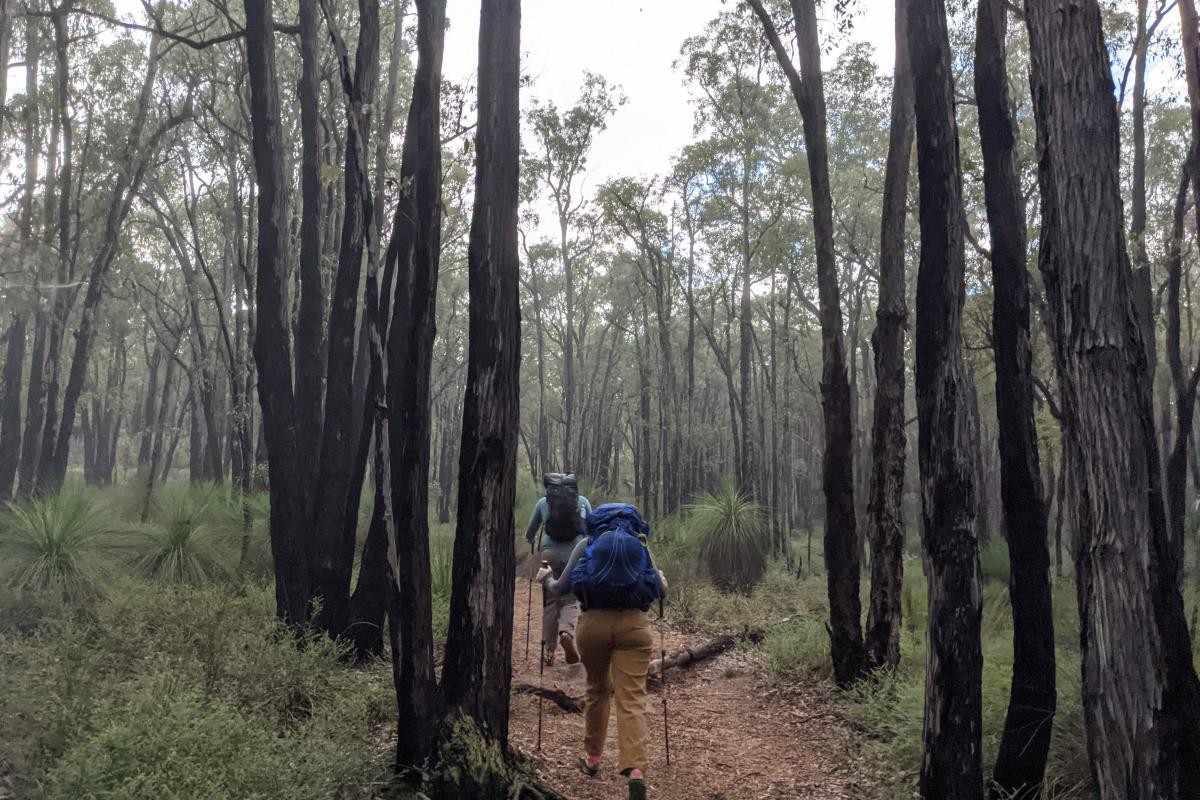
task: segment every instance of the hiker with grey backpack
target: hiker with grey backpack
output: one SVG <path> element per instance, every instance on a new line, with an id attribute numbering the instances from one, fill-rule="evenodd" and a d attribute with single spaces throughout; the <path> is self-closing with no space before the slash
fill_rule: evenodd
<path id="1" fill-rule="evenodd" d="M 618 769 L 628 780 L 629 800 L 646 799 L 645 775 L 647 756 L 647 677 L 654 643 L 648 613 L 651 606 L 666 599 L 666 577 L 655 567 L 645 541 L 651 530 L 634 505 L 614 503 L 599 506 L 587 517 L 587 537 L 576 544 L 564 569 L 557 578 L 551 568 L 545 566 L 536 574 L 546 596 L 576 595 L 583 610 L 578 623 L 577 646 L 587 674 L 584 754 L 578 765 L 591 778 L 600 772 L 611 704 L 616 706 L 618 733 Z"/>
<path id="2" fill-rule="evenodd" d="M 533 549 L 537 540 L 542 560 L 549 563 L 554 578 L 560 577 L 577 543 L 586 536 L 586 519 L 592 510 L 589 500 L 579 493 L 576 476 L 569 473 L 547 473 L 543 479 L 545 495 L 534 507 L 525 537 Z M 567 664 L 577 664 L 579 660 L 575 639 L 579 608 L 576 597 L 570 591 L 560 595 L 543 594 L 542 637 L 544 666 L 553 666 L 558 645 L 562 646 Z M 543 534 L 538 541 L 539 528 Z"/>

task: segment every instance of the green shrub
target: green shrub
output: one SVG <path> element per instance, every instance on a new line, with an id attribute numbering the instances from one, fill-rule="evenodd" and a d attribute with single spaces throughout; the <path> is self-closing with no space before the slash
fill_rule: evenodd
<path id="1" fill-rule="evenodd" d="M 55 589 L 73 595 L 99 586 L 110 572 L 120 524 L 108 510 L 93 503 L 84 494 L 68 489 L 59 493 L 10 505 L 0 517 L 0 573 L 8 586 L 24 591 Z"/>
<path id="2" fill-rule="evenodd" d="M 97 731 L 68 750 L 49 772 L 45 791 L 48 800 L 72 800 L 85 797 L 112 800 L 192 800 L 196 798 L 225 798 L 241 800 L 306 800 L 317 797 L 331 797 L 370 768 L 334 740 L 309 735 L 281 736 L 262 720 L 239 712 L 234 708 L 191 691 L 173 692 L 170 686 L 151 686 L 126 708 L 117 709 Z"/>
<path id="3" fill-rule="evenodd" d="M 1007 544 L 1003 539 L 994 538 L 980 553 L 979 558 L 981 577 L 985 582 L 993 582 L 1008 586 L 1010 570 L 1009 554 Z"/>
<path id="4" fill-rule="evenodd" d="M 699 539 L 700 555 L 714 584 L 725 590 L 749 591 L 761 580 L 767 568 L 769 548 L 769 530 L 762 506 L 750 500 L 731 487 L 726 487 L 716 494 L 703 493 L 688 509 L 691 515 L 691 523 Z"/>

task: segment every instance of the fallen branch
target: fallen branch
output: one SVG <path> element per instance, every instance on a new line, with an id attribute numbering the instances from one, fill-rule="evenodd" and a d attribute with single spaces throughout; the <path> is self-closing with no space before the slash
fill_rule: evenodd
<path id="1" fill-rule="evenodd" d="M 516 694 L 524 694 L 541 697 L 554 703 L 562 709 L 570 713 L 582 713 L 584 706 L 584 702 L 582 698 L 573 697 L 558 689 L 548 689 L 528 684 L 514 684 L 511 691 Z"/>
<path id="2" fill-rule="evenodd" d="M 761 629 L 753 629 L 739 635 L 725 634 L 698 646 L 681 648 L 663 659 L 656 659 L 650 662 L 648 672 L 648 680 L 660 680 L 664 669 L 684 668 L 732 649 L 740 637 L 756 643 L 762 641 L 765 632 Z"/>

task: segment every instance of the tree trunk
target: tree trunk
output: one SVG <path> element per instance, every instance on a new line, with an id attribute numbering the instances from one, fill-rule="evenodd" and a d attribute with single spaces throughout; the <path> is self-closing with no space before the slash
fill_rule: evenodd
<path id="1" fill-rule="evenodd" d="M 292 386 L 292 356 L 288 315 L 286 254 L 288 246 L 286 185 L 283 172 L 284 155 L 275 62 L 275 44 L 272 0 L 245 0 L 246 26 L 245 36 L 250 88 L 251 137 L 258 191 L 257 223 L 256 332 L 253 349 L 259 377 L 257 382 L 267 448 L 271 514 L 269 529 L 275 570 L 277 615 L 289 625 L 298 626 L 307 621 L 310 586 L 308 568 L 310 503 L 299 459 L 296 412 Z"/>
<path id="2" fill-rule="evenodd" d="M 1100 799 L 1194 797 L 1200 788 L 1200 700 L 1181 593 L 1165 517 L 1147 357 L 1131 296 L 1133 278 L 1126 249 L 1119 175 L 1119 122 L 1098 2 L 1087 0 L 1027 0 L 1025 14 L 1031 41 L 1031 82 L 1038 133 L 1042 220 L 1040 264 L 1045 282 L 1062 398 L 1065 462 L 1073 472 L 1068 495 L 1074 507 L 1076 577 L 1080 609 L 1084 712 L 1092 769 Z"/>
<path id="3" fill-rule="evenodd" d="M 1014 663 L 1009 705 L 990 793 L 995 799 L 1034 800 L 1040 796 L 1049 749 L 1056 702 L 1054 632 L 1049 572 L 1048 519 L 1041 474 L 1034 409 L 1025 211 L 1016 163 L 1017 128 L 1010 104 L 1006 63 L 1007 7 L 1004 0 L 982 0 L 977 17 L 975 87 L 984 164 L 985 192 L 990 235 L 994 298 L 992 339 L 995 352 L 997 417 L 1001 470 L 1001 499 L 1010 559 L 1010 593 L 1013 615 Z"/>
<path id="4" fill-rule="evenodd" d="M 1134 299 L 1148 356 L 1147 363 L 1151 380 L 1157 365 L 1155 325 L 1153 315 L 1154 303 L 1151 270 L 1145 241 L 1147 209 L 1145 108 L 1146 104 L 1146 73 L 1149 45 L 1147 30 L 1148 0 L 1137 0 L 1133 97 L 1132 102 L 1133 151 L 1130 226 L 1130 235 L 1135 259 Z"/>
<path id="5" fill-rule="evenodd" d="M 441 214 L 440 88 L 446 0 L 418 0 L 418 60 L 409 112 L 399 184 L 406 188 L 395 213 L 387 260 L 395 265 L 396 283 L 388 346 L 389 368 L 388 401 L 390 426 L 393 422 L 397 435 L 391 438 L 392 502 L 395 519 L 395 551 L 399 556 L 391 624 L 393 658 L 399 714 L 397 764 L 418 765 L 430 754 L 438 708 L 434 670 L 428 526 L 428 487 L 430 444 L 430 375 L 435 329 Z"/>
<path id="6" fill-rule="evenodd" d="M 355 447 L 360 432 L 354 428 L 355 408 L 361 408 L 354 395 L 354 368 L 359 285 L 364 252 L 368 241 L 377 242 L 367 169 L 369 112 L 374 96 L 379 56 L 379 0 L 359 0 L 359 33 L 354 76 L 349 76 L 349 62 L 339 35 L 336 42 L 347 98 L 347 123 L 344 179 L 345 201 L 338 265 L 329 324 L 325 414 L 320 453 L 319 481 L 313 492 L 318 497 L 315 512 L 316 571 L 317 591 L 322 600 L 321 612 L 315 624 L 332 635 L 341 635 L 349 621 L 349 601 L 357 532 L 345 525 L 351 503 L 357 513 L 361 484 L 354 480 Z"/>
<path id="7" fill-rule="evenodd" d="M 507 748 L 515 572 L 514 515 L 519 392 L 520 340 L 518 230 L 519 99 L 520 71 L 520 0 L 483 0 L 479 38 L 479 119 L 476 137 L 476 180 L 468 256 L 470 293 L 468 369 L 460 453 L 458 518 L 454 548 L 453 585 L 442 684 L 446 704 L 469 715 L 503 746 Z"/>
<path id="8" fill-rule="evenodd" d="M 0 378 L 0 448 L 0 504 L 11 499 L 21 454 L 21 395 L 22 373 L 26 340 L 26 321 L 23 315 L 15 314 L 5 336 L 7 340 L 3 374 Z"/>
<path id="9" fill-rule="evenodd" d="M 854 500 L 853 457 L 853 426 L 833 232 L 832 201 L 828 169 L 826 114 L 815 0 L 791 0 L 798 38 L 800 67 L 798 74 L 760 0 L 749 0 L 764 27 L 780 65 L 788 75 L 789 82 L 803 120 L 812 192 L 822 344 L 822 371 L 821 390 L 825 440 L 823 482 L 826 504 L 824 547 L 827 572 L 833 666 L 837 683 L 845 686 L 859 678 L 867 666 L 861 628 L 860 570 Z"/>
<path id="10" fill-rule="evenodd" d="M 868 512 L 868 532 L 871 549 L 871 590 L 865 638 L 867 655 L 872 667 L 895 667 L 899 664 L 904 530 L 902 506 L 907 439 L 905 429 L 905 330 L 907 323 L 905 276 L 905 231 L 908 187 L 914 132 L 913 90 L 907 39 L 907 0 L 897 0 L 895 31 L 896 52 L 888 155 L 884 180 L 884 203 L 882 212 L 877 325 L 872 340 L 874 352 L 877 389 L 872 430 L 872 466 Z"/>
<path id="11" fill-rule="evenodd" d="M 55 491 L 61 487 L 65 476 L 77 406 L 82 390 L 96 330 L 98 308 L 104 289 L 104 280 L 115 257 L 120 238 L 120 229 L 129 213 L 145 172 L 163 137 L 183 121 L 190 112 L 169 116 L 149 138 L 143 136 L 158 69 L 160 36 L 154 33 L 148 46 L 148 64 L 138 103 L 138 109 L 128 137 L 122 163 L 113 179 L 114 184 L 98 246 L 92 260 L 78 328 L 76 332 L 74 352 L 63 399 L 61 419 L 56 420 L 48 412 L 44 432 L 39 472 L 39 488 L 43 491 Z"/>
<path id="12" fill-rule="evenodd" d="M 970 390 L 962 366 L 961 317 L 964 298 L 964 218 L 950 46 L 943 0 L 915 0 L 909 6 L 909 40 L 915 96 L 920 208 L 921 248 L 916 301 L 916 385 L 925 567 L 928 583 L 928 651 L 924 730 L 924 755 L 919 782 L 922 798 L 982 798 L 981 737 L 981 596 L 975 526 L 976 492 L 970 425 Z"/>
<path id="13" fill-rule="evenodd" d="M 317 482 L 322 432 L 324 342 L 326 299 L 321 261 L 322 249 L 322 172 L 320 133 L 320 72 L 319 29 L 320 21 L 319 0 L 299 0 L 301 75 L 297 91 L 301 117 L 301 220 L 298 276 L 300 295 L 295 338 L 295 404 L 298 423 L 297 447 L 303 479 L 311 485 L 310 493 L 318 490 Z"/>

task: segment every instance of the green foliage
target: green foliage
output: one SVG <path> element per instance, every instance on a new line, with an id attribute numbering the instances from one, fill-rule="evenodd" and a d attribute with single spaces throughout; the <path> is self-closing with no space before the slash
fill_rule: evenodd
<path id="1" fill-rule="evenodd" d="M 714 584 L 725 590 L 748 591 L 761 580 L 767 568 L 769 547 L 769 531 L 762 506 L 741 495 L 733 488 L 727 486 L 716 494 L 705 493 L 688 507 L 700 546 L 700 555 Z"/>
<path id="2" fill-rule="evenodd" d="M 984 581 L 997 583 L 1007 586 L 1009 579 L 1010 571 L 1009 554 L 1006 542 L 998 538 L 994 538 L 980 553 L 979 560 L 981 577 Z"/>
<path id="3" fill-rule="evenodd" d="M 119 523 L 108 510 L 94 504 L 86 495 L 67 488 L 60 493 L 9 505 L 6 512 L 0 515 L 0 574 L 6 584 L 19 590 L 37 591 L 51 588 L 74 594 L 92 589 L 101 584 L 111 570 L 115 536 L 119 529 Z"/>
<path id="4" fill-rule="evenodd" d="M 114 709 L 94 734 L 75 745 L 49 771 L 45 795 L 50 800 L 89 797 L 116 800 L 218 798 L 257 800 L 304 800 L 315 797 L 329 797 L 354 780 L 354 770 L 363 765 L 335 741 L 313 737 L 279 736 L 267 722 L 191 690 L 180 691 L 169 685 L 149 685 L 125 708 Z"/>
<path id="5" fill-rule="evenodd" d="M 236 556 L 235 536 L 239 526 L 241 509 L 230 503 L 219 487 L 208 486 L 184 490 L 180 487 L 171 487 L 158 497 L 152 523 L 140 530 L 135 540 L 135 566 L 147 575 L 161 579 L 191 583 L 201 583 L 230 576 L 235 572 Z"/>
<path id="6" fill-rule="evenodd" d="M 0 750 L 17 775 L 19 797 L 185 798 L 303 798 L 360 796 L 386 776 L 389 757 L 381 728 L 393 709 L 390 669 L 381 662 L 362 670 L 346 668 L 343 649 L 317 634 L 299 642 L 273 619 L 273 588 L 251 582 L 233 594 L 226 585 L 165 584 L 129 577 L 111 583 L 105 595 L 69 605 L 40 594 L 0 595 L 0 663 L 4 663 L 7 691 L 0 695 Z"/>

